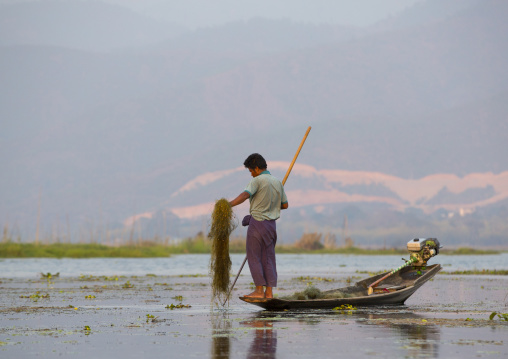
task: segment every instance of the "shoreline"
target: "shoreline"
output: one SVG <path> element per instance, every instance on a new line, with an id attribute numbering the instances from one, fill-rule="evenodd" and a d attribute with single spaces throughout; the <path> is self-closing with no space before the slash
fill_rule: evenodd
<path id="1" fill-rule="evenodd" d="M 205 241 L 199 241 L 195 243 L 191 242 L 177 245 L 164 245 L 152 243 L 137 245 L 110 246 L 102 244 L 52 243 L 54 244 L 43 244 L 6 242 L 0 243 L 0 258 L 164 258 L 172 255 L 191 254 L 210 254 L 210 243 Z M 281 245 L 276 248 L 277 254 L 335 254 L 380 256 L 387 255 L 407 255 L 408 251 L 404 248 L 388 248 L 342 247 L 336 248 L 307 250 L 288 245 Z M 453 249 L 443 248 L 440 254 L 453 255 L 490 255 L 507 253 L 508 250 L 497 250 L 466 247 L 460 247 Z M 230 248 L 230 254 L 244 254 L 246 249 L 236 242 Z"/>

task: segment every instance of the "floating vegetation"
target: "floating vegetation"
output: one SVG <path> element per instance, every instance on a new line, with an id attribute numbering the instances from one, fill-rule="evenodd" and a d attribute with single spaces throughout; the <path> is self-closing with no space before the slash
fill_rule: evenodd
<path id="1" fill-rule="evenodd" d="M 389 270 L 372 271 L 368 271 L 356 270 L 355 273 L 360 274 L 368 274 L 369 276 L 373 276 L 385 273 L 391 271 Z"/>
<path id="2" fill-rule="evenodd" d="M 335 279 L 331 278 L 319 277 L 302 276 L 294 278 L 294 280 L 299 281 L 310 281 L 314 280 L 317 281 L 332 282 L 336 281 Z"/>
<path id="3" fill-rule="evenodd" d="M 52 274 L 49 272 L 45 274 L 41 272 L 41 277 L 44 278 L 48 279 L 49 280 L 53 277 L 59 277 L 59 272 L 55 274 Z"/>
<path id="4" fill-rule="evenodd" d="M 459 247 L 461 248 L 451 249 L 444 249 L 440 252 L 441 254 L 454 255 L 485 255 L 500 254 L 500 251 L 495 250 L 481 249 L 474 248 L 468 247 Z"/>
<path id="5" fill-rule="evenodd" d="M 449 272 L 445 271 L 440 272 L 440 274 L 453 275 L 508 275 L 508 270 L 500 270 L 492 269 L 494 270 L 486 269 L 474 269 L 472 270 L 453 271 Z"/>
<path id="6" fill-rule="evenodd" d="M 93 295 L 88 295 L 84 297 L 86 298 L 84 299 L 94 299 L 97 297 Z"/>
<path id="7" fill-rule="evenodd" d="M 97 277 L 92 275 L 83 275 L 83 274 L 79 276 L 78 280 L 83 281 L 98 281 L 101 280 Z"/>
<path id="8" fill-rule="evenodd" d="M 150 314 L 146 314 L 146 323 L 152 322 L 156 320 L 154 319 L 158 318 L 154 316 L 155 315 Z"/>
<path id="9" fill-rule="evenodd" d="M 163 283 L 154 283 L 154 285 L 158 286 L 162 286 L 169 287 L 164 289 L 168 290 L 172 290 L 173 288 L 169 286 L 169 284 L 165 282 Z"/>
<path id="10" fill-rule="evenodd" d="M 37 292 L 31 295 L 21 295 L 20 298 L 24 298 L 31 299 L 35 301 L 36 301 L 39 299 L 46 299 L 50 298 L 50 293 L 42 294 L 38 291 Z"/>
<path id="11" fill-rule="evenodd" d="M 128 281 L 126 282 L 122 285 L 122 288 L 126 289 L 131 288 L 132 288 L 135 286 L 129 282 L 131 281 Z"/>
<path id="12" fill-rule="evenodd" d="M 187 305 L 180 303 L 175 305 L 175 304 L 168 305 L 164 308 L 172 310 L 174 309 L 191 308 L 191 305 Z"/>
<path id="13" fill-rule="evenodd" d="M 183 297 L 182 295 L 178 295 L 171 298 L 181 302 L 182 300 L 183 302 Z"/>
<path id="14" fill-rule="evenodd" d="M 490 316 L 489 315 L 489 320 L 493 320 L 496 316 L 500 319 L 503 320 L 508 321 L 508 313 L 502 313 L 492 312 Z"/>
<path id="15" fill-rule="evenodd" d="M 223 198 L 216 201 L 211 220 L 211 228 L 208 235 L 212 242 L 211 249 L 210 272 L 212 279 L 212 301 L 218 301 L 223 302 L 226 298 L 229 289 L 230 281 L 231 262 L 229 254 L 229 236 L 236 227 L 235 219 L 231 204 Z"/>
<path id="16" fill-rule="evenodd" d="M 333 308 L 333 311 L 351 315 L 354 310 L 357 310 L 357 308 L 352 305 L 348 304 L 344 304 L 337 307 Z"/>

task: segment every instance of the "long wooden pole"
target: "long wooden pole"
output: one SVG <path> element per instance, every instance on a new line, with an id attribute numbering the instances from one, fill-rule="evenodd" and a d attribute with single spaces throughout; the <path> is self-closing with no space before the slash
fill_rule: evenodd
<path id="1" fill-rule="evenodd" d="M 293 167 L 304 144 L 311 129 L 311 126 L 309 126 L 300 144 L 299 148 L 298 148 L 292 161 L 283 179 L 282 184 L 284 186 L 287 179 L 292 170 Z M 246 256 L 228 292 L 226 298 L 223 303 L 222 306 L 224 306 L 228 300 L 231 293 L 241 272 L 242 271 L 244 266 L 247 261 L 247 256 Z"/>
<path id="2" fill-rule="evenodd" d="M 303 146 L 311 129 L 311 126 L 309 126 L 307 130 L 293 159 L 288 169 L 282 182 L 283 187 L 294 165 Z"/>

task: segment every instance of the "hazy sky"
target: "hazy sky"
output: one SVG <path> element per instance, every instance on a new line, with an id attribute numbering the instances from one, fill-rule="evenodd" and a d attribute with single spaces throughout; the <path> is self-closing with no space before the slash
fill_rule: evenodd
<path id="1" fill-rule="evenodd" d="M 184 0 L 177 1 L 173 0 L 102 0 L 102 1 L 129 7 L 134 10 L 149 16 L 171 21 L 192 28 L 214 25 L 239 20 L 245 20 L 255 17 L 262 17 L 275 19 L 286 18 L 298 21 L 317 23 L 329 23 L 362 26 L 369 25 L 400 11 L 407 7 L 426 0 L 292 0 Z M 7 3 L 20 2 L 20 0 L 0 0 L 0 3 Z M 62 0 L 66 1 L 84 1 L 82 0 Z"/>
<path id="2" fill-rule="evenodd" d="M 350 25 L 369 25 L 421 0 L 312 0 L 217 0 L 192 0 L 178 1 L 156 0 L 106 0 L 109 2 L 131 7 L 147 15 L 160 17 L 174 21 L 190 27 L 197 27 L 216 24 L 238 20 L 244 20 L 254 17 L 281 18 L 287 18 L 298 21 L 322 23 L 323 22 Z"/>

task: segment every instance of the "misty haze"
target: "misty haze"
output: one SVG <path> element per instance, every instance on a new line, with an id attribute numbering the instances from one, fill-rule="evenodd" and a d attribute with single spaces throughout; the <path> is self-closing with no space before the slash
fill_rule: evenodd
<path id="1" fill-rule="evenodd" d="M 450 246 L 502 247 L 507 245 L 508 209 L 508 2 L 501 0 L 286 1 L 245 1 L 188 2 L 138 1 L 5 1 L 0 1 L 0 219 L 5 239 L 83 242 L 122 243 L 130 238 L 179 240 L 206 231 L 215 199 L 237 197 L 251 178 L 241 164 L 250 153 L 259 152 L 268 160 L 268 169 L 281 180 L 308 126 L 313 127 L 285 187 L 290 206 L 278 223 L 280 243 L 292 243 L 308 232 L 334 236 L 340 246 L 348 238 L 362 246 L 401 246 L 413 237 L 437 237 Z M 235 209 L 238 219 L 249 211 L 245 205 Z M 244 228 L 238 228 L 235 234 L 244 235 Z"/>

